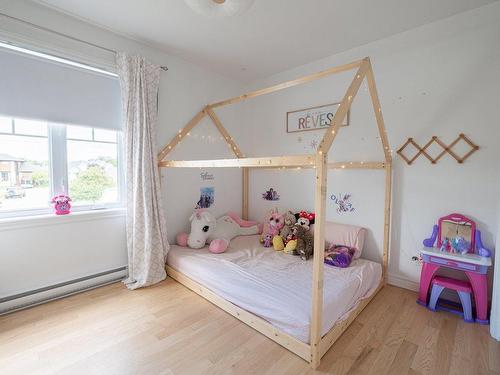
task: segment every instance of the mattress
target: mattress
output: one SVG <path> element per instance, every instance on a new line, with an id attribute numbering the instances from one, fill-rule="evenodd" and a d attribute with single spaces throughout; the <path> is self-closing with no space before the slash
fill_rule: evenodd
<path id="1" fill-rule="evenodd" d="M 265 248 L 259 243 L 258 236 L 239 236 L 232 240 L 229 249 L 224 254 L 211 254 L 207 248 L 191 249 L 174 245 L 170 248 L 167 261 L 169 266 L 209 289 L 226 300 L 262 318 L 281 330 L 306 343 L 310 341 L 312 260 L 302 261 L 299 257 L 276 251 L 271 248 Z M 324 274 L 323 335 L 327 333 L 334 324 L 346 318 L 350 311 L 354 309 L 360 300 L 371 295 L 379 285 L 382 273 L 381 264 L 363 259 L 357 259 L 352 262 L 350 267 L 343 269 L 325 265 Z"/>

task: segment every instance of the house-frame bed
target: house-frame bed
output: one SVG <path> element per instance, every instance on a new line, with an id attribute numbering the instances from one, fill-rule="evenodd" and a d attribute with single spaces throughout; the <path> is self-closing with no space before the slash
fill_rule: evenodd
<path id="1" fill-rule="evenodd" d="M 319 365 L 321 358 L 386 283 L 389 246 L 392 173 L 392 159 L 370 60 L 368 57 L 361 60 L 329 69 L 212 104 L 206 106 L 194 116 L 158 154 L 158 164 L 160 168 L 204 168 L 237 167 L 242 169 L 242 217 L 248 220 L 249 182 L 249 168 L 314 168 L 316 172 L 315 193 L 315 213 L 313 269 L 312 278 L 312 298 L 310 332 L 310 345 L 278 329 L 263 319 L 229 302 L 171 267 L 167 266 L 167 273 L 173 278 L 211 302 L 307 361 L 316 369 Z M 382 260 L 382 278 L 375 292 L 360 301 L 355 309 L 349 313 L 346 319 L 336 323 L 326 334 L 322 336 L 324 263 L 327 175 L 329 169 L 385 169 L 384 238 Z M 246 158 L 240 150 L 234 140 L 223 126 L 213 109 L 320 79 L 330 75 L 355 69 L 358 69 L 337 110 L 330 126 L 327 130 L 315 154 L 303 155 Z M 328 162 L 328 153 L 338 133 L 362 82 L 366 78 L 384 154 L 384 161 L 356 161 Z M 211 119 L 235 155 L 236 159 L 201 160 L 183 161 L 165 160 L 168 154 L 206 115 Z"/>

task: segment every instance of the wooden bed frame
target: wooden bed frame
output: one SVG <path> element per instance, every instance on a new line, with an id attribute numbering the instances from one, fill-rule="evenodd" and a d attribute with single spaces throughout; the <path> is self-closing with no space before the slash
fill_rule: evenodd
<path id="1" fill-rule="evenodd" d="M 319 365 L 321 358 L 386 283 L 390 233 L 390 218 L 392 175 L 392 159 L 370 60 L 366 58 L 242 95 L 206 106 L 194 116 L 158 154 L 158 167 L 175 168 L 203 168 L 236 167 L 242 168 L 242 217 L 248 220 L 249 182 L 249 168 L 312 168 L 316 170 L 314 243 L 313 270 L 312 308 L 310 331 L 310 344 L 305 343 L 276 328 L 261 318 L 229 302 L 167 265 L 168 275 L 206 299 L 310 363 L 315 370 Z M 382 263 L 382 280 L 375 292 L 370 296 L 360 301 L 357 306 L 346 319 L 334 325 L 326 335 L 322 336 L 324 257 L 324 233 L 326 214 L 327 173 L 329 169 L 385 169 L 384 237 Z M 315 154 L 303 155 L 246 158 L 214 112 L 215 108 L 274 92 L 316 80 L 334 74 L 347 71 L 357 69 L 356 73 L 341 102 L 331 123 L 317 149 Z M 366 77 L 384 155 L 384 161 L 362 161 L 328 162 L 328 153 L 358 91 L 361 84 Z M 201 160 L 183 161 L 164 160 L 168 154 L 206 115 L 211 119 L 235 155 L 236 159 Z"/>

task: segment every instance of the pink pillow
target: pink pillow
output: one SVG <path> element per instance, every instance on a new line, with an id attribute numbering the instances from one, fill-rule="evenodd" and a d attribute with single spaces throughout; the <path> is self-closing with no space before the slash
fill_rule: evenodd
<path id="1" fill-rule="evenodd" d="M 327 221 L 325 224 L 325 241 L 331 244 L 349 246 L 347 247 L 355 248 L 354 259 L 356 259 L 360 257 L 363 249 L 366 229 L 358 226 L 336 223 Z"/>

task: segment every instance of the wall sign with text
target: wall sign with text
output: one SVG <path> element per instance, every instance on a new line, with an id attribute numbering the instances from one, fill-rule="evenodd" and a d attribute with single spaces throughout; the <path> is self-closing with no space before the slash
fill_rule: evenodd
<path id="1" fill-rule="evenodd" d="M 287 112 L 286 116 L 287 118 L 287 131 L 288 133 L 312 130 L 321 130 L 329 127 L 340 104 L 339 102 L 330 104 L 319 106 L 293 111 Z M 350 112 L 349 110 L 342 125 L 343 126 L 349 125 L 350 117 Z"/>

